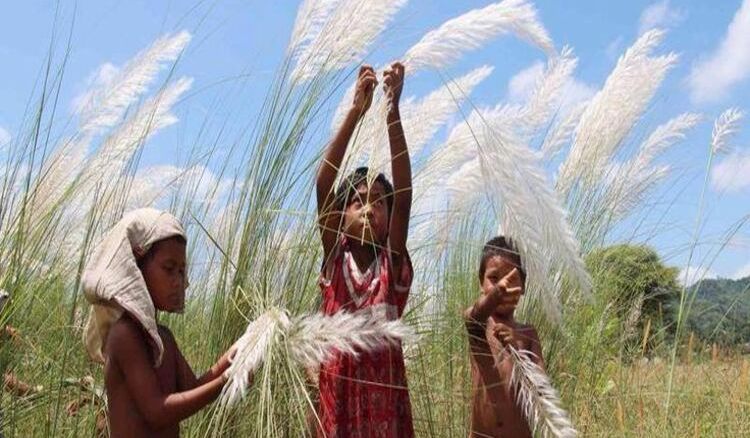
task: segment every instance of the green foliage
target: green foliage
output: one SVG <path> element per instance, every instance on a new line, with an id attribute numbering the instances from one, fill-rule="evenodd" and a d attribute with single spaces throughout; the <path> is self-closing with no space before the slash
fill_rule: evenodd
<path id="1" fill-rule="evenodd" d="M 612 303 L 618 315 L 625 321 L 634 312 L 639 312 L 641 321 L 647 318 L 660 319 L 664 316 L 665 323 L 671 323 L 670 317 L 663 314 L 663 309 L 668 308 L 671 301 L 679 297 L 680 288 L 677 282 L 678 269 L 664 265 L 655 250 L 645 245 L 635 245 L 621 244 L 594 250 L 586 258 L 587 265 L 593 277 L 595 290 L 598 298 Z"/>
<path id="2" fill-rule="evenodd" d="M 750 342 L 750 277 L 738 280 L 726 279 L 705 279 L 690 287 L 695 294 L 695 300 L 690 311 L 687 322 L 688 329 L 696 333 L 701 340 L 728 346 Z"/>

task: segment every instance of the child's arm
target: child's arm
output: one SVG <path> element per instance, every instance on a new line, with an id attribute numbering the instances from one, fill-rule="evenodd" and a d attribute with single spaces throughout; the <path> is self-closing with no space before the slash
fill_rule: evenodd
<path id="1" fill-rule="evenodd" d="M 129 322 L 122 324 L 115 324 L 112 328 L 108 337 L 108 356 L 121 371 L 130 394 L 134 395 L 134 401 L 138 409 L 151 428 L 160 429 L 178 422 L 191 416 L 199 410 L 216 399 L 220 393 L 226 381 L 224 377 L 220 376 L 186 391 L 168 394 L 162 392 L 148 351 L 139 326 L 134 322 Z"/>
<path id="2" fill-rule="evenodd" d="M 404 81 L 404 66 L 397 62 L 384 72 L 384 89 L 388 102 L 387 122 L 391 156 L 391 162 L 394 188 L 392 209 L 389 230 L 389 241 L 391 250 L 397 255 L 406 254 L 406 246 L 412 199 L 412 184 L 410 160 L 407 144 L 400 117 L 399 103 Z"/>
<path id="3" fill-rule="evenodd" d="M 166 344 L 168 342 L 175 346 L 176 356 L 176 367 L 177 387 L 178 391 L 183 391 L 191 389 L 215 379 L 215 378 L 220 377 L 231 364 L 229 359 L 237 349 L 232 347 L 220 357 L 218 361 L 198 379 L 191 367 L 178 348 L 174 336 L 168 328 L 164 326 L 159 326 L 159 332 Z"/>
<path id="4" fill-rule="evenodd" d="M 195 374 L 181 352 L 177 348 L 177 365 L 178 389 L 182 391 L 191 389 L 209 382 L 221 376 L 231 364 L 229 359 L 234 353 L 236 349 L 232 348 L 221 356 L 217 362 L 212 366 L 199 378 Z"/>
<path id="5" fill-rule="evenodd" d="M 373 91 L 377 81 L 374 70 L 369 66 L 362 66 L 359 72 L 353 103 L 337 133 L 329 144 L 324 154 L 323 160 L 317 174 L 316 185 L 318 220 L 324 252 L 324 260 L 328 260 L 329 255 L 337 242 L 339 226 L 341 219 L 341 212 L 335 210 L 334 184 L 349 142 L 359 121 L 368 109 L 372 100 Z"/>

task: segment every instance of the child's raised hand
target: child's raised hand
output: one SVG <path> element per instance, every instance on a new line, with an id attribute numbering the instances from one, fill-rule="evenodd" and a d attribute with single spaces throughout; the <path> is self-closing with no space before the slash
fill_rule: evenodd
<path id="1" fill-rule="evenodd" d="M 501 279 L 499 283 L 499 287 L 503 288 L 506 292 L 511 293 L 520 293 L 522 288 L 521 277 L 518 268 L 514 268 L 505 276 Z"/>
<path id="2" fill-rule="evenodd" d="M 368 65 L 364 65 L 359 69 L 352 109 L 358 114 L 360 118 L 364 115 L 371 105 L 373 96 L 374 89 L 378 82 L 376 76 L 374 69 Z"/>
<path id="3" fill-rule="evenodd" d="M 383 72 L 384 80 L 383 87 L 389 108 L 396 108 L 398 107 L 403 87 L 405 70 L 403 64 L 396 62 Z"/>

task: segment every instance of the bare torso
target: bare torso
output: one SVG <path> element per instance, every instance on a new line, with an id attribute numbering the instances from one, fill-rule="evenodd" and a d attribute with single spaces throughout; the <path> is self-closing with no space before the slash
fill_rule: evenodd
<path id="1" fill-rule="evenodd" d="M 126 437 L 179 437 L 179 424 L 175 424 L 165 428 L 157 430 L 150 428 L 145 419 L 138 409 L 134 399 L 139 394 L 131 394 L 125 382 L 123 373 L 117 364 L 108 356 L 104 370 L 104 375 L 108 401 L 108 418 L 111 438 Z M 173 336 L 166 328 L 159 326 L 159 332 L 164 344 L 164 353 L 162 363 L 156 370 L 157 378 L 162 392 L 167 393 L 177 392 L 176 358 L 176 346 Z M 136 324 L 128 318 L 122 318 L 115 324 Z M 143 344 L 147 343 L 147 337 L 141 333 Z"/>
<path id="2" fill-rule="evenodd" d="M 473 438 L 484 437 L 511 437 L 516 438 L 533 437 L 524 415 L 517 402 L 516 391 L 510 384 L 510 378 L 512 371 L 512 362 L 510 356 L 503 348 L 498 340 L 482 332 L 474 332 L 470 337 L 472 382 L 473 390 L 471 430 L 469 436 Z M 531 326 L 516 324 L 515 329 L 518 336 L 529 340 L 524 348 L 532 351 L 537 350 L 538 342 L 535 331 Z M 499 366 L 495 367 L 494 357 L 500 357 Z"/>

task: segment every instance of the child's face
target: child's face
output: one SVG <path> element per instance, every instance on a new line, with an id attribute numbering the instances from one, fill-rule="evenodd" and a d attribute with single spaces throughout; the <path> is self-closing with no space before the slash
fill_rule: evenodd
<path id="1" fill-rule="evenodd" d="M 146 260 L 141 270 L 153 303 L 157 310 L 169 312 L 180 312 L 184 306 L 186 282 L 186 245 L 176 239 L 167 239 L 155 243 L 150 250 Z"/>
<path id="2" fill-rule="evenodd" d="M 487 260 L 481 286 L 482 291 L 485 295 L 491 293 L 499 287 L 501 281 L 515 269 L 519 267 L 510 260 L 502 256 L 496 255 Z M 506 289 L 502 290 L 502 300 L 493 314 L 498 317 L 505 317 L 512 316 L 524 291 L 522 287 L 522 279 L 517 269 L 516 273 L 507 279 L 507 285 Z"/>
<path id="3" fill-rule="evenodd" d="M 382 184 L 376 180 L 369 189 L 366 182 L 361 183 L 344 211 L 344 232 L 352 239 L 359 242 L 375 244 L 382 244 L 386 241 L 388 229 L 388 207 L 384 188 Z"/>

